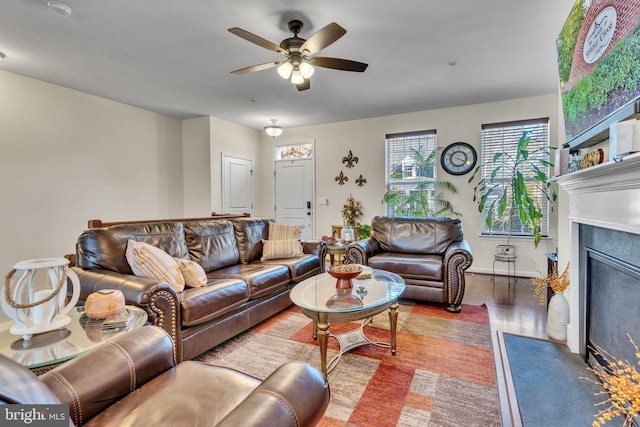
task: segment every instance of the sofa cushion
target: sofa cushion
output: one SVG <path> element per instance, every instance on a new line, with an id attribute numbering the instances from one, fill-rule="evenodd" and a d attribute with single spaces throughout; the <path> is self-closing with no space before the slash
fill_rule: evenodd
<path id="1" fill-rule="evenodd" d="M 293 282 L 297 283 L 320 272 L 320 258 L 316 255 L 308 254 L 304 254 L 300 256 L 283 259 L 266 260 L 261 262 L 268 264 L 285 265 L 289 270 Z"/>
<path id="2" fill-rule="evenodd" d="M 185 282 L 185 285 L 191 287 L 201 287 L 207 285 L 207 280 L 206 273 L 202 267 L 197 263 L 193 261 L 179 258 L 174 258 L 183 277 Z"/>
<path id="3" fill-rule="evenodd" d="M 241 263 L 247 264 L 260 259 L 262 255 L 263 245 L 261 240 L 267 239 L 268 235 L 267 225 L 270 220 L 266 218 L 242 218 L 232 220 L 235 230 L 239 254 Z"/>
<path id="4" fill-rule="evenodd" d="M 401 253 L 383 252 L 368 259 L 368 266 L 377 269 L 389 271 L 397 274 L 406 279 L 415 279 L 439 281 L 443 281 L 443 257 L 439 255 L 424 255 Z"/>
<path id="5" fill-rule="evenodd" d="M 126 258 L 126 251 L 128 240 L 132 240 L 147 243 L 164 251 L 173 257 L 188 258 L 188 252 L 184 234 L 184 229 L 181 222 L 168 221 L 168 222 L 133 224 L 125 224 L 89 229 L 85 230 L 79 237 L 76 244 L 76 265 L 85 269 L 105 269 L 124 274 L 134 274 Z"/>
<path id="6" fill-rule="evenodd" d="M 272 222 L 268 222 L 268 240 L 301 240 L 301 232 L 304 225 L 283 224 Z"/>
<path id="7" fill-rule="evenodd" d="M 263 250 L 261 259 L 262 261 L 267 260 L 288 258 L 300 256 L 303 254 L 302 246 L 299 240 L 295 239 L 293 240 L 263 240 Z"/>
<path id="8" fill-rule="evenodd" d="M 203 268 L 207 272 L 239 263 L 240 259 L 233 225 L 230 221 L 224 220 L 217 220 L 215 221 L 189 222 L 184 224 L 185 232 L 185 239 L 188 247 L 190 259 L 199 263 Z"/>
<path id="9" fill-rule="evenodd" d="M 126 258 L 133 272 L 137 276 L 150 278 L 161 282 L 165 282 L 172 286 L 178 292 L 182 292 L 185 286 L 185 282 L 177 263 L 170 255 L 160 249 L 146 243 L 129 240 L 126 251 Z"/>
<path id="10" fill-rule="evenodd" d="M 239 279 L 245 282 L 248 287 L 249 298 L 254 299 L 270 293 L 279 289 L 287 286 L 290 281 L 290 275 L 289 270 L 285 265 L 268 264 L 257 262 L 249 264 L 241 264 L 228 267 L 210 272 L 206 275 L 211 279 Z"/>
<path id="11" fill-rule="evenodd" d="M 182 326 L 191 326 L 199 324 L 215 318 L 234 310 L 249 300 L 247 284 L 241 280 L 235 279 L 208 279 L 207 287 L 187 288 L 181 298 L 180 302 L 181 308 Z"/>
<path id="12" fill-rule="evenodd" d="M 377 216 L 372 219 L 372 238 L 378 241 L 383 251 L 419 254 L 443 254 L 452 243 L 463 241 L 463 231 L 460 219 L 440 218 L 384 217 Z"/>

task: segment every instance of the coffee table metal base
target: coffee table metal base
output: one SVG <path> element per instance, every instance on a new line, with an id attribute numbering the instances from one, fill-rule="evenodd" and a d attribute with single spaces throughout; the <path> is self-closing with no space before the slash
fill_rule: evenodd
<path id="1" fill-rule="evenodd" d="M 390 302 L 377 307 L 359 311 L 347 312 L 318 312 L 311 310 L 302 308 L 303 313 L 308 317 L 314 321 L 314 339 L 318 339 L 321 359 L 321 370 L 325 376 L 335 368 L 340 360 L 343 354 L 359 346 L 371 344 L 391 349 L 391 354 L 396 356 L 396 335 L 398 311 L 397 299 Z M 369 339 L 364 332 L 364 328 L 371 322 L 373 316 L 386 310 L 389 309 L 390 332 L 390 343 L 376 342 Z M 363 320 L 359 328 L 355 330 L 342 334 L 331 334 L 328 329 L 331 323 L 349 322 L 358 320 Z M 339 345 L 339 353 L 327 363 L 327 355 L 328 339 L 330 336 L 336 339 Z"/>

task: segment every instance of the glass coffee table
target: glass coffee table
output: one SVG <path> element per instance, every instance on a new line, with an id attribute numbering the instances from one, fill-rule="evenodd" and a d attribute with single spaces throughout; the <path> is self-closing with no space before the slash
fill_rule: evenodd
<path id="1" fill-rule="evenodd" d="M 321 358 L 321 371 L 326 375 L 334 369 L 343 354 L 359 346 L 369 344 L 390 348 L 392 356 L 396 354 L 396 330 L 398 311 L 397 300 L 405 289 L 404 280 L 398 275 L 388 272 L 364 267 L 372 273 L 369 277 L 361 279 L 353 279 L 353 288 L 345 290 L 336 288 L 337 279 L 325 273 L 306 279 L 295 286 L 289 294 L 293 303 L 300 308 L 305 315 L 314 321 L 314 339 L 318 338 Z M 368 339 L 363 330 L 370 323 L 372 317 L 386 310 L 389 309 L 390 331 L 390 343 L 375 342 Z M 344 334 L 336 335 L 329 333 L 329 327 L 331 323 L 349 322 L 363 319 L 360 328 Z M 338 354 L 327 364 L 327 347 L 329 335 L 337 339 L 340 349 Z"/>
<path id="2" fill-rule="evenodd" d="M 12 321 L 0 323 L 0 353 L 30 369 L 39 375 L 56 366 L 98 346 L 116 336 L 145 325 L 148 319 L 146 311 L 134 306 L 126 306 L 127 311 L 132 314 L 126 324 L 118 327 L 104 327 L 102 320 L 89 319 L 84 312 L 84 307 L 79 306 L 74 308 L 67 314 L 72 320 L 63 328 L 34 335 L 28 340 L 24 340 L 21 336 L 10 334 L 9 329 L 16 323 Z"/>

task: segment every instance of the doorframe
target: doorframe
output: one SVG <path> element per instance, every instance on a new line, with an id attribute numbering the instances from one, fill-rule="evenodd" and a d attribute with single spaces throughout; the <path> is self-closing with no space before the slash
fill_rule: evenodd
<path id="1" fill-rule="evenodd" d="M 276 171 L 276 162 L 285 161 L 287 160 L 277 160 L 276 156 L 279 147 L 298 145 L 311 143 L 312 147 L 311 166 L 312 164 L 312 200 L 311 200 L 313 212 L 312 231 L 312 236 L 315 236 L 317 219 L 316 190 L 316 150 L 315 139 L 311 138 L 305 139 L 280 143 L 275 143 L 272 147 L 272 175 L 273 179 L 272 198 L 273 202 L 272 209 L 272 217 L 275 218 L 276 214 L 275 204 L 276 200 L 276 179 L 275 175 Z"/>
<path id="2" fill-rule="evenodd" d="M 254 159 L 233 154 L 222 152 L 221 155 L 221 185 L 221 196 L 220 205 L 223 212 L 221 213 L 225 213 L 225 193 L 225 186 L 227 182 L 227 178 L 225 174 L 225 158 L 239 159 L 245 161 L 250 162 L 251 166 L 251 195 L 250 193 L 251 201 L 250 216 L 253 216 L 254 209 L 255 203 L 255 191 L 254 172 Z"/>

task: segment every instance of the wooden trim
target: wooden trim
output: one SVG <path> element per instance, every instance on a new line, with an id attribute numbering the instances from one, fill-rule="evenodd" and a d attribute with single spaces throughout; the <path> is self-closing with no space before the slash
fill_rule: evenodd
<path id="1" fill-rule="evenodd" d="M 88 228 L 106 227 L 108 226 L 124 224 L 133 224 L 150 223 L 165 222 L 178 221 L 182 222 L 191 221 L 200 221 L 212 219 L 228 219 L 250 217 L 250 213 L 236 214 L 220 214 L 213 212 L 210 217 L 190 218 L 162 219 L 140 220 L 133 220 L 113 221 L 105 222 L 99 219 L 92 219 L 88 220 Z"/>

